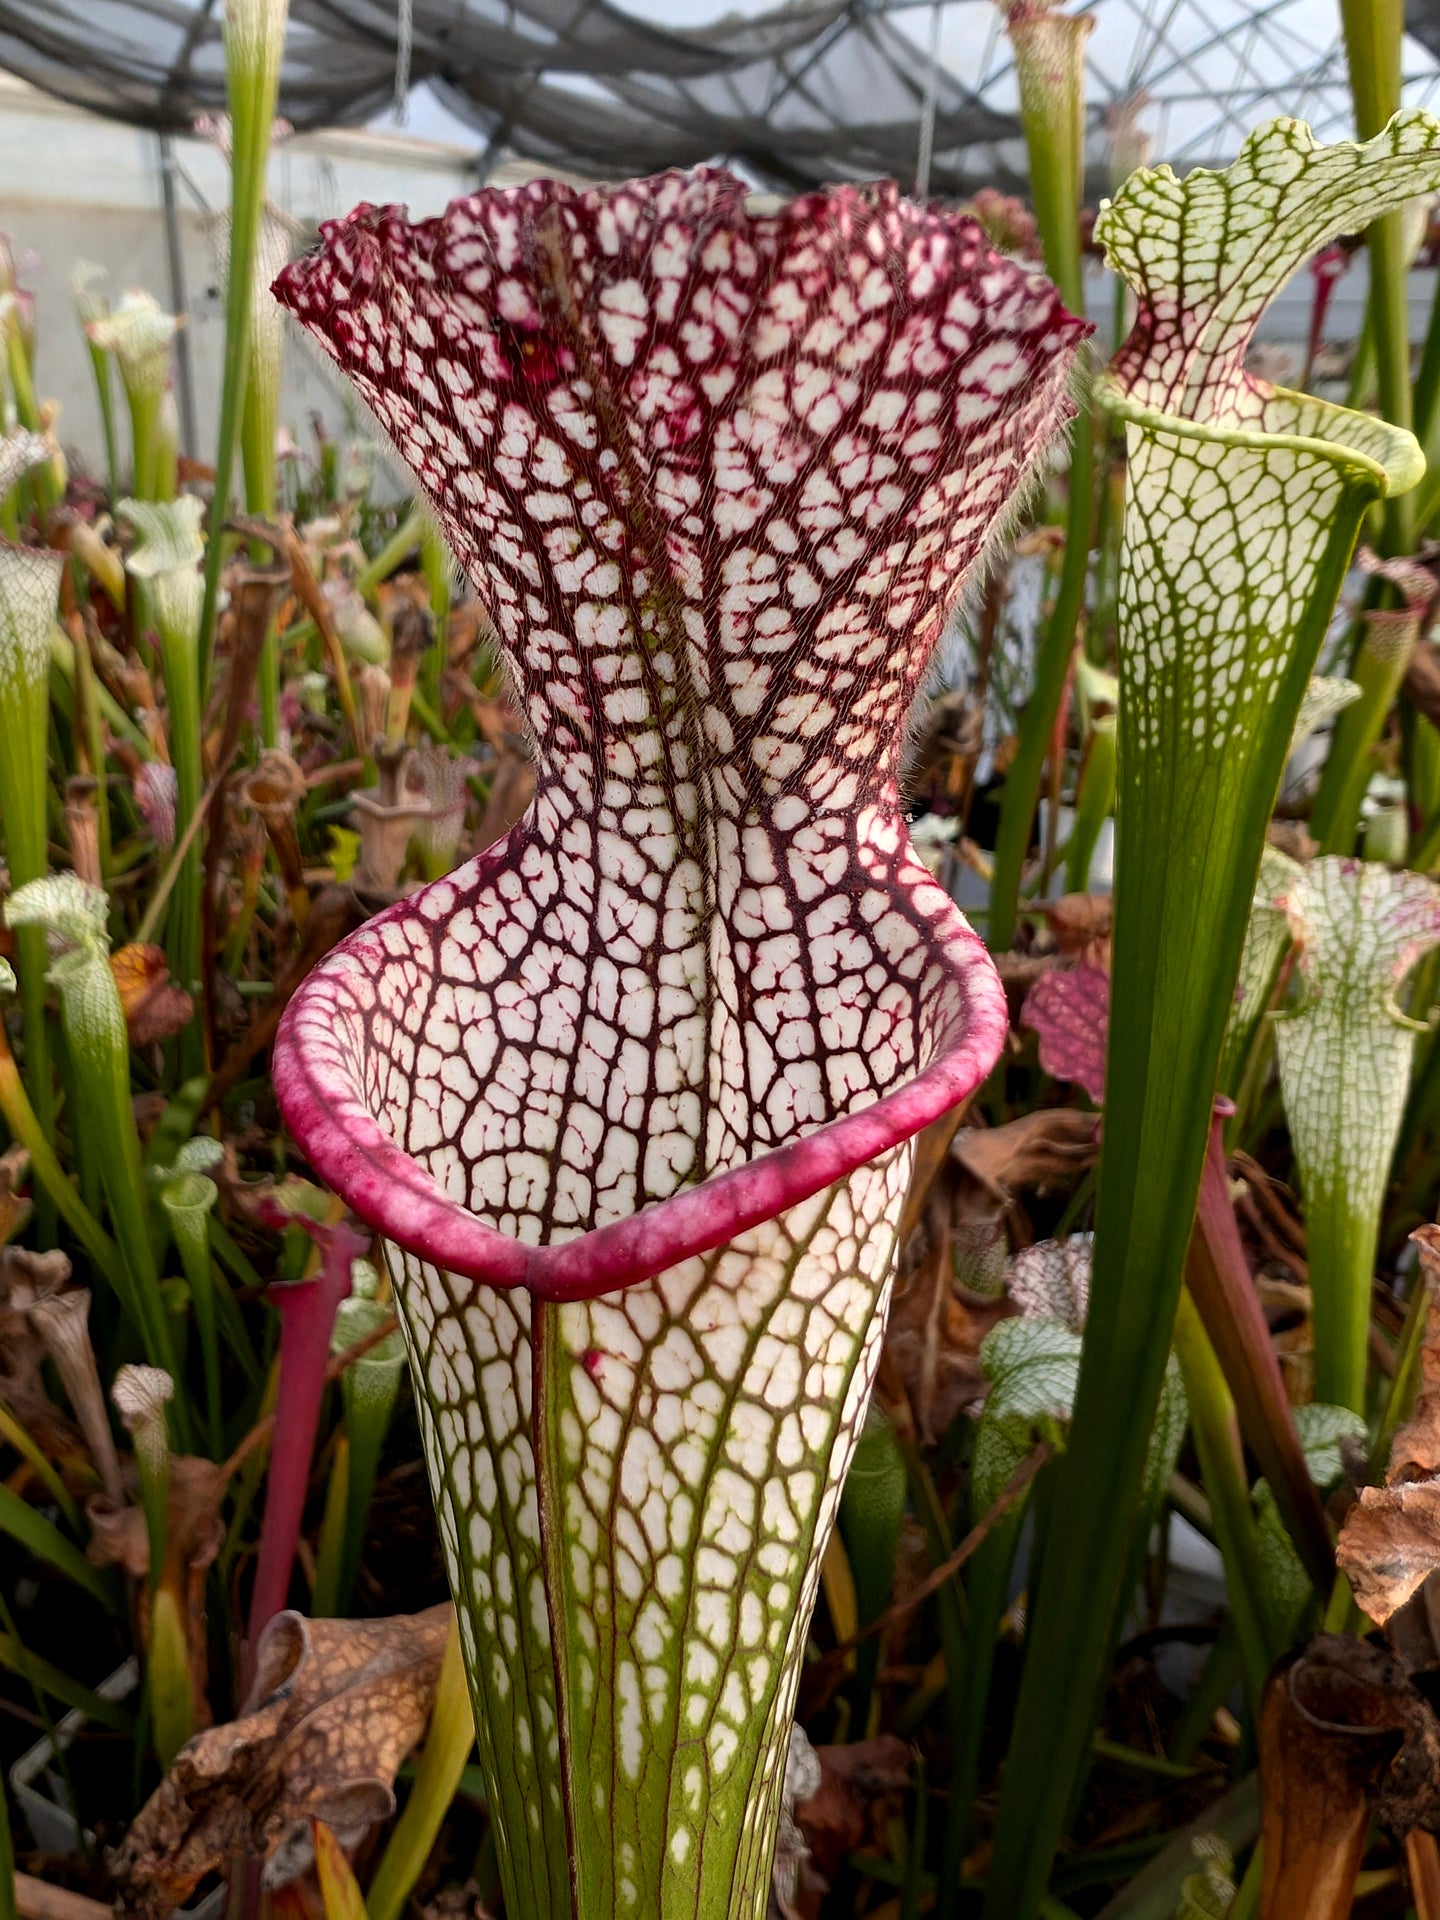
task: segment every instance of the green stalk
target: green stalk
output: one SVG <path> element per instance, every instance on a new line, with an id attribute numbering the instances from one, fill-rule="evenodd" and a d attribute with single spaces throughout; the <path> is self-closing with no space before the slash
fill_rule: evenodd
<path id="1" fill-rule="evenodd" d="M 84 1204 L 72 1181 L 63 1169 L 32 1106 L 0 1024 L 0 1108 L 12 1137 L 24 1146 L 30 1158 L 31 1169 L 43 1193 L 80 1240 L 98 1271 L 112 1278 L 122 1296 L 122 1304 L 128 1303 L 128 1289 L 118 1249 Z M 0 959 L 0 996 L 14 991 L 14 975 Z"/>
<path id="2" fill-rule="evenodd" d="M 149 1585 L 152 1596 L 158 1585 L 167 1550 L 170 1488 L 170 1451 L 164 1410 L 174 1397 L 173 1377 L 159 1368 L 124 1365 L 118 1370 L 112 1390 L 115 1407 L 131 1439 L 139 1480 L 149 1554 Z"/>
<path id="3" fill-rule="evenodd" d="M 109 884 L 113 865 L 109 793 L 105 770 L 106 754 L 103 718 L 98 701 L 98 681 L 88 647 L 83 641 L 74 650 L 78 719 L 83 730 L 89 769 L 96 779 L 96 793 L 98 848 L 102 884 Z"/>
<path id="4" fill-rule="evenodd" d="M 407 1804 L 391 1835 L 365 1900 L 369 1920 L 398 1920 L 432 1850 L 474 1744 L 475 1730 L 457 1624 L 451 1619 L 429 1729 Z"/>
<path id="5" fill-rule="evenodd" d="M 148 293 L 127 292 L 112 311 L 85 324 L 93 348 L 115 353 L 131 419 L 132 493 L 143 501 L 158 499 L 163 481 L 164 437 L 162 422 L 171 344 L 180 322 L 176 317 L 165 313 Z"/>
<path id="6" fill-rule="evenodd" d="M 64 566 L 63 557 L 0 545 L 0 742 L 0 815 L 12 888 L 44 877 L 48 867 L 47 778 L 49 639 Z M 24 928 L 16 938 L 16 969 L 21 987 L 25 1075 L 31 1107 L 45 1142 L 53 1144 L 55 1117 L 54 1082 L 45 1012 L 48 955 L 43 928 Z M 47 1203 L 36 1221 L 45 1242 L 53 1235 L 54 1213 Z"/>
<path id="7" fill-rule="evenodd" d="M 346 1422 L 332 1473 L 316 1581 L 316 1612 L 347 1615 L 358 1571 L 376 1475 L 405 1364 L 403 1345 L 398 1331 L 381 1340 L 344 1371 L 341 1384 Z M 331 1355 L 341 1353 L 391 1320 L 392 1308 L 376 1299 L 380 1277 L 368 1261 L 356 1260 L 351 1271 L 351 1293 L 337 1307 L 330 1343 Z"/>
<path id="8" fill-rule="evenodd" d="M 176 777 L 176 820 L 184 835 L 166 927 L 167 956 L 174 981 L 198 999 L 202 989 L 202 844 L 194 825 L 201 809 L 204 790 L 201 677 L 198 646 L 202 583 L 197 568 L 204 546 L 199 524 L 204 508 L 195 496 L 161 504 L 130 500 L 120 503 L 119 513 L 134 526 L 141 539 L 127 559 L 127 570 L 143 593 L 158 633 L 166 698 L 169 744 Z M 180 1076 L 186 1080 L 204 1068 L 201 1023 L 193 1020 L 179 1035 L 178 1054 Z"/>
<path id="9" fill-rule="evenodd" d="M 441 675 L 448 657 L 447 639 L 452 599 L 454 564 L 436 522 L 428 515 L 421 543 L 421 565 L 429 589 L 430 607 L 435 626 L 436 642 L 426 653 L 422 661 L 422 691 L 424 700 L 430 709 L 439 708 Z"/>
<path id="10" fill-rule="evenodd" d="M 995 846 L 986 938 L 994 952 L 1013 946 L 1021 874 L 1033 824 L 1043 772 L 1065 688 L 1087 579 L 1093 515 L 1095 431 L 1087 397 L 1071 427 L 1071 454 L 1064 548 L 1055 600 L 1037 650 L 1034 685 L 1020 722 L 1016 751 L 1006 777 Z M 1007 27 L 1014 51 L 1031 184 L 1046 269 L 1072 313 L 1085 311 L 1079 222 L 1084 178 L 1084 42 L 1094 22 L 1089 15 L 1069 16 L 1040 8 L 1007 8 Z"/>
<path id="11" fill-rule="evenodd" d="M 1436 505 L 1440 502 L 1440 285 L 1436 285 L 1419 369 L 1414 382 L 1412 401 L 1414 414 L 1413 427 L 1426 455 L 1427 474 L 1416 494 L 1415 533 L 1417 541 L 1428 535 Z"/>
<path id="12" fill-rule="evenodd" d="M 78 1508 L 55 1467 L 4 1403 L 0 1400 L 0 1438 L 20 1454 L 42 1482 L 63 1514 L 72 1531 L 81 1531 L 81 1516 Z"/>
<path id="13" fill-rule="evenodd" d="M 177 1378 L 169 1318 L 163 1301 L 153 1251 L 144 1188 L 140 1145 L 131 1100 L 129 1048 L 125 1019 L 108 955 L 106 895 L 67 873 L 31 883 L 11 896 L 5 908 L 9 925 L 42 928 L 74 943 L 51 966 L 48 978 L 59 989 L 63 1032 L 90 1138 L 96 1147 L 101 1182 L 129 1283 L 129 1299 L 151 1364 Z M 189 1424 L 183 1398 L 177 1397 L 173 1411 L 177 1438 L 188 1447 Z"/>
<path id="14" fill-rule="evenodd" d="M 145 501 L 157 501 L 161 498 L 162 448 L 161 417 L 163 395 L 136 388 L 128 392 L 132 443 L 132 484 L 136 497 Z"/>
<path id="15" fill-rule="evenodd" d="M 1368 1338 L 1377 1223 L 1358 1218 L 1344 1193 L 1328 1186 L 1307 1192 L 1305 1208 L 1308 1262 L 1311 1284 L 1316 1398 L 1364 1413 Z"/>
<path id="16" fill-rule="evenodd" d="M 339 1594 L 345 1543 L 350 1447 L 346 1436 L 342 1431 L 335 1439 L 315 1558 L 315 1577 L 312 1591 L 311 1612 L 315 1618 L 332 1618 L 340 1615 Z"/>
<path id="17" fill-rule="evenodd" d="M 341 1611 L 349 1611 L 358 1572 L 381 1453 L 393 1412 L 405 1363 L 403 1346 L 397 1332 L 350 1366 L 342 1377 L 348 1456 L 346 1515 L 338 1596 Z M 390 1316 L 391 1309 L 374 1301 L 353 1300 L 343 1304 L 337 1316 L 334 1343 L 347 1347 Z M 367 1305 L 372 1313 L 362 1317 L 355 1309 Z"/>
<path id="18" fill-rule="evenodd" d="M 1096 233 L 1149 312 L 1183 313 L 1184 354 L 1167 324 L 1143 323 L 1102 385 L 1102 396 L 1126 422 L 1129 462 L 1120 627 L 1121 684 L 1112 1001 L 1126 1016 L 1110 1024 L 1091 1295 L 1069 1445 L 1060 1466 L 999 1815 L 985 1911 L 988 1920 L 1033 1920 L 1086 1757 L 1125 1584 L 1128 1549 L 1184 1271 L 1220 1056 L 1268 822 L 1304 693 L 1364 516 L 1376 501 L 1416 483 L 1422 462 L 1414 438 L 1331 406 L 1245 384 L 1242 357 L 1261 311 L 1298 264 L 1351 218 L 1355 203 L 1380 211 L 1440 182 L 1433 121 L 1410 115 L 1371 147 L 1319 148 L 1287 121 L 1259 130 L 1225 174 L 1136 175 L 1101 214 Z"/>
<path id="19" fill-rule="evenodd" d="M 1214 1351 L 1189 1293 L 1182 1291 L 1175 1321 L 1175 1345 L 1190 1410 L 1191 1429 L 1225 1570 L 1228 1605 L 1237 1627 L 1245 1667 L 1247 1699 L 1252 1716 L 1257 1715 L 1266 1679 L 1279 1648 L 1265 1603 L 1255 1517 L 1245 1473 L 1235 1406 Z"/>
<path id="20" fill-rule="evenodd" d="M 253 261 L 249 337 L 249 362 L 245 382 L 240 440 L 247 514 L 272 520 L 276 510 L 276 446 L 282 373 L 283 320 L 268 286 L 285 262 L 287 250 L 279 222 L 262 214 Z M 277 747 L 280 737 L 280 678 L 277 636 L 272 618 L 267 628 L 257 674 L 262 744 Z M 252 544 L 252 557 L 258 564 L 265 556 L 259 542 Z"/>
<path id="21" fill-rule="evenodd" d="M 25 1647 L 13 1633 L 0 1629 L 0 1664 L 30 1684 L 43 1714 L 45 1696 L 49 1696 L 68 1708 L 83 1714 L 94 1723 L 126 1738 L 134 1731 L 132 1717 L 113 1701 L 83 1685 Z"/>
<path id="22" fill-rule="evenodd" d="M 143 755 L 151 753 L 150 745 L 140 728 L 104 685 L 96 681 L 96 693 L 98 704 L 105 723 L 117 738 L 125 741 Z M 77 680 L 77 651 L 67 635 L 56 625 L 50 628 L 49 643 L 51 661 L 66 687 L 73 691 Z"/>
<path id="23" fill-rule="evenodd" d="M 951 1729 L 952 1767 L 936 1904 L 937 1920 L 950 1920 L 957 1909 L 962 1865 L 975 1840 L 975 1810 L 981 1754 L 998 1635 L 1008 1602 L 1011 1570 L 1023 1526 L 1025 1509 L 1021 1506 L 997 1525 L 972 1556 L 967 1581 L 970 1615 L 967 1655 L 955 1694 Z"/>
<path id="24" fill-rule="evenodd" d="M 1440 824 L 1440 732 L 1426 716 L 1413 711 L 1408 744 L 1406 775 L 1410 803 L 1422 825 L 1411 839 L 1411 853 L 1418 852 Z M 1427 870 L 1415 859 L 1407 857 L 1406 863 L 1421 871 Z"/>
<path id="25" fill-rule="evenodd" d="M 167 633 L 161 628 L 161 658 L 166 690 L 170 749 L 176 776 L 176 819 L 185 829 L 199 814 L 203 796 L 202 717 L 196 634 Z M 168 956 L 173 977 L 187 992 L 196 993 L 201 987 L 203 852 L 200 834 L 193 834 L 178 871 L 166 924 Z M 181 1073 L 186 1079 L 201 1066 L 196 1028 L 196 1044 L 182 1052 L 196 1056 L 181 1059 Z"/>
<path id="26" fill-rule="evenodd" d="M 193 1730 L 193 1701 L 182 1597 L 176 1592 L 175 1569 L 171 1562 L 169 1524 L 171 1465 L 165 1410 L 174 1393 L 174 1380 L 160 1369 L 127 1365 L 119 1368 L 111 1395 L 132 1442 L 147 1530 L 149 1622 L 146 1656 L 146 1683 L 154 1745 L 162 1766 L 167 1769 Z"/>
<path id="27" fill-rule="evenodd" d="M 1422 1272 L 1413 1276 L 1405 1319 L 1396 1351 L 1394 1369 L 1382 1408 L 1370 1454 L 1372 1477 L 1378 1481 L 1388 1463 L 1390 1448 L 1396 1432 L 1412 1411 L 1426 1326 L 1429 1288 Z"/>
<path id="28" fill-rule="evenodd" d="M 1440 347 L 1440 282 L 1434 294 L 1420 364 L 1413 386 L 1412 401 L 1414 415 L 1412 428 L 1427 453 L 1427 469 L 1431 463 L 1430 459 L 1432 435 L 1440 421 Z"/>
<path id="29" fill-rule="evenodd" d="M 1402 207 L 1375 218 L 1365 233 L 1370 269 L 1369 317 L 1375 353 L 1380 412 L 1392 425 L 1408 430 L 1413 422 L 1408 309 L 1409 253 Z M 1362 142 L 1377 136 L 1400 109 L 1404 20 L 1403 0 L 1340 0 L 1357 131 Z M 1408 494 L 1385 500 L 1382 545 L 1387 555 L 1409 554 L 1414 546 L 1416 501 Z"/>
<path id="30" fill-rule="evenodd" d="M 43 424 L 34 390 L 28 353 L 17 307 L 13 295 L 8 297 L 9 304 L 0 309 L 0 323 L 4 329 L 6 364 L 18 425 L 27 432 L 37 433 L 43 431 Z"/>
<path id="31" fill-rule="evenodd" d="M 1262 852 L 1259 880 L 1251 906 L 1240 962 L 1237 989 L 1229 1020 L 1218 1080 L 1220 1092 L 1234 1099 L 1236 1109 L 1226 1128 L 1227 1140 L 1240 1138 L 1248 1111 L 1271 1056 L 1271 1033 L 1263 1018 L 1275 992 L 1284 955 L 1290 944 L 1290 927 L 1282 908 L 1275 903 L 1299 871 L 1298 864 L 1272 846 Z"/>
<path id="32" fill-rule="evenodd" d="M 208 1232 L 209 1215 L 219 1193 L 213 1181 L 200 1172 L 187 1172 L 162 1184 L 161 1197 L 185 1273 L 200 1343 L 205 1391 L 205 1430 L 213 1459 L 221 1457 L 223 1420 L 215 1291 Z M 218 1149 L 218 1142 L 206 1142 Z"/>
<path id="33" fill-rule="evenodd" d="M 842 1491 L 839 1525 L 852 1570 L 857 1604 L 857 1628 L 863 1632 L 884 1613 L 893 1591 L 896 1554 L 906 1505 L 907 1469 L 890 1425 L 878 1408 L 871 1408 Z M 853 1735 L 861 1739 L 868 1737 L 882 1635 L 869 1634 L 856 1649 L 855 1672 L 850 1691 Z"/>
<path id="34" fill-rule="evenodd" d="M 1375 769 L 1374 750 L 1405 675 L 1418 632 L 1419 616 L 1415 611 L 1372 611 L 1363 616 L 1364 638 L 1350 673 L 1362 692 L 1338 717 L 1309 821 L 1309 830 L 1326 854 L 1341 854 L 1353 851 L 1363 798 Z"/>
<path id="35" fill-rule="evenodd" d="M 5 1483 L 0 1482 L 0 1531 L 7 1533 L 29 1553 L 46 1562 L 109 1609 L 113 1607 L 115 1597 L 111 1583 L 87 1558 L 83 1551 L 66 1538 L 54 1525 Z"/>
<path id="36" fill-rule="evenodd" d="M 10 1830 L 10 1817 L 3 1786 L 3 1779 L 0 1779 L 0 1920 L 18 1920 L 18 1908 L 16 1898 L 15 1865 L 13 1845 Z"/>
<path id="37" fill-rule="evenodd" d="M 119 461 L 110 355 L 104 350 L 87 339 L 87 349 L 94 377 L 105 445 L 108 499 L 113 503 L 119 496 Z"/>
<path id="38" fill-rule="evenodd" d="M 1093 723 L 1083 771 L 1080 780 L 1066 869 L 1066 887 L 1069 892 L 1084 892 L 1088 885 L 1090 869 L 1103 823 L 1113 809 L 1116 777 L 1116 721 L 1112 715 L 1100 715 Z"/>
<path id="39" fill-rule="evenodd" d="M 115 390 L 109 365 L 109 351 L 90 337 L 90 322 L 109 320 L 109 276 L 105 269 L 86 259 L 76 259 L 69 276 L 69 290 L 83 334 L 100 410 L 100 423 L 106 435 L 106 495 L 112 508 L 119 497 L 119 443 L 115 437 Z"/>
<path id="40" fill-rule="evenodd" d="M 193 1694 L 181 1598 L 168 1582 L 155 1592 L 151 1601 L 146 1667 L 147 1692 L 150 1709 L 151 1737 L 161 1768 L 167 1771 L 194 1731 Z"/>
<path id="41" fill-rule="evenodd" d="M 224 39 L 232 147 L 231 166 L 230 249 L 227 274 L 225 353 L 215 478 L 199 632 L 200 682 L 203 696 L 208 687 L 225 544 L 221 531 L 230 506 L 231 483 L 244 414 L 254 313 L 254 266 L 261 233 L 267 165 L 286 30 L 287 0 L 232 0 L 226 9 Z"/>
<path id="42" fill-rule="evenodd" d="M 1027 1802 L 1004 1796 L 987 1915 L 993 1920 L 1034 1911 L 1068 1806 L 1101 1686 L 1139 1482 L 1168 1348 L 1198 1188 L 1221 1047 L 1265 831 L 1300 700 L 1364 514 L 1380 491 L 1366 474 L 1351 488 L 1321 553 L 1315 597 L 1293 633 L 1279 636 L 1292 647 L 1268 716 L 1258 698 L 1250 738 L 1234 740 L 1231 759 L 1191 750 L 1186 700 L 1198 687 L 1175 687 L 1174 716 L 1156 753 L 1125 671 L 1120 719 L 1117 875 L 1111 997 L 1129 1016 L 1111 1026 L 1107 1062 L 1105 1135 L 1097 1204 L 1094 1280 L 1070 1446 L 1064 1458 L 1011 1749 L 1010 1778 L 1026 1781 Z"/>

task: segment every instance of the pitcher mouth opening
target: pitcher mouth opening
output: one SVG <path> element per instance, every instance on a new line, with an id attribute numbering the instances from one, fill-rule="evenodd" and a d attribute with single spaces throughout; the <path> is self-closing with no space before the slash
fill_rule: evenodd
<path id="1" fill-rule="evenodd" d="M 864 1105 L 822 1121 L 765 1152 L 641 1206 L 634 1212 L 549 1244 L 533 1244 L 502 1231 L 449 1193 L 423 1161 L 397 1144 L 365 1094 L 367 1055 L 374 1052 L 360 1001 L 394 953 L 385 940 L 423 920 L 428 944 L 434 927 L 425 907 L 456 899 L 456 874 L 387 909 L 335 949 L 309 976 L 288 1007 L 274 1047 L 273 1079 L 284 1119 L 313 1169 L 365 1223 L 397 1246 L 447 1271 L 500 1288 L 523 1287 L 537 1298 L 558 1301 L 589 1298 L 631 1286 L 716 1247 L 810 1199 L 908 1139 L 970 1096 L 989 1073 L 1003 1046 L 1008 1020 L 1003 988 L 982 943 L 952 907 L 933 929 L 933 957 L 942 963 L 954 1007 L 930 1059 Z"/>

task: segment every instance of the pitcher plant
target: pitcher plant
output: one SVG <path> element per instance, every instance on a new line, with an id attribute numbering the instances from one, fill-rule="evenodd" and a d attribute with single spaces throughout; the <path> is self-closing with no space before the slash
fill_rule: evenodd
<path id="1" fill-rule="evenodd" d="M 1028 1920 L 1036 1912 L 1085 1757 L 1122 1599 L 1144 1462 L 1174 1325 L 1221 1056 L 1264 839 L 1301 706 L 1363 520 L 1373 504 L 1416 485 L 1425 462 L 1412 434 L 1366 415 L 1271 386 L 1246 371 L 1245 356 L 1262 311 L 1293 273 L 1328 240 L 1440 184 L 1440 121 L 1407 111 L 1369 143 L 1320 146 L 1303 123 L 1279 119 L 1253 133 L 1230 168 L 1176 177 L 1168 167 L 1138 170 L 1096 219 L 1096 237 L 1137 298 L 1136 324 L 1096 391 L 1125 427 L 1128 467 L 1121 563 L 1116 887 L 1109 1033 L 1091 1297 L 1069 1445 L 1062 1463 L 1033 1613 L 985 1908 L 987 1920 Z"/>
<path id="2" fill-rule="evenodd" d="M 508 1910 L 534 1920 L 763 1915 L 798 1671 L 821 1563 L 878 1360 L 913 1133 L 968 1096 L 989 1071 L 1006 1033 L 1005 998 L 981 946 L 910 847 L 897 783 L 905 726 L 949 608 L 1010 518 L 1070 414 L 1066 383 L 1084 332 L 1046 281 L 992 254 L 973 222 L 907 203 L 888 185 L 757 203 L 731 175 L 705 170 L 577 193 L 552 182 L 478 194 L 423 225 L 368 206 L 326 228 L 321 250 L 282 273 L 276 291 L 356 385 L 416 475 L 495 622 L 533 739 L 538 791 L 526 817 L 497 847 L 370 921 L 312 974 L 286 1014 L 274 1070 L 286 1119 L 313 1166 L 383 1238 L 407 1342 L 461 1629 Z"/>

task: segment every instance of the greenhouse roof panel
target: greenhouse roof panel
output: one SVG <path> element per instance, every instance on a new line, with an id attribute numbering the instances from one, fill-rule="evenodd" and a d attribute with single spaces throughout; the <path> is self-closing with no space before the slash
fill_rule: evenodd
<path id="1" fill-rule="evenodd" d="M 806 0 L 721 7 L 708 0 L 366 0 L 293 0 L 280 109 L 297 129 L 370 120 L 419 83 L 474 130 L 479 146 L 614 175 L 725 157 L 780 185 L 884 173 L 913 184 L 926 98 L 935 100 L 933 191 L 964 192 L 986 182 L 1022 183 L 1013 64 L 992 0 Z M 1279 110 L 1309 119 L 1322 139 L 1349 131 L 1349 96 L 1334 0 L 1089 0 L 1095 27 L 1087 47 L 1091 193 L 1107 189 L 1105 114 L 1142 96 L 1157 155 L 1181 167 L 1226 162 L 1256 121 Z M 96 112 L 161 129 L 181 130 L 225 107 L 218 0 L 0 0 L 0 67 Z M 1440 0 L 1410 0 L 1406 103 L 1432 106 L 1440 95 Z"/>

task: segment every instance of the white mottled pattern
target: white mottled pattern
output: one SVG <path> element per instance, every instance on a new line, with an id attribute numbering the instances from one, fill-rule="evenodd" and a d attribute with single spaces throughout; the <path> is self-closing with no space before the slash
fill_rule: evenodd
<path id="1" fill-rule="evenodd" d="M 305 1035 L 316 1078 L 361 1087 L 366 1108 L 456 1201 L 518 1240 L 550 1245 L 608 1223 L 865 1105 L 930 1061 L 966 1014 L 960 967 L 972 937 L 910 847 L 894 785 L 904 726 L 949 605 L 1065 412 L 1064 379 L 1079 331 L 1045 283 L 996 258 L 975 226 L 900 202 L 890 188 L 812 196 L 769 216 L 748 214 L 739 182 L 704 170 L 578 196 L 549 184 L 476 196 L 427 224 L 368 208 L 329 229 L 322 254 L 288 268 L 276 290 L 352 377 L 423 484 L 496 620 L 537 746 L 538 800 L 502 848 L 376 926 L 322 973 L 333 993 Z"/>
<path id="2" fill-rule="evenodd" d="M 763 1911 L 783 1760 L 805 1632 L 845 1470 L 869 1399 L 893 1265 L 894 1219 L 911 1161 L 904 1149 L 716 1253 L 600 1300 L 549 1306 L 465 1283 L 395 1249 L 389 1250 L 413 1365 L 426 1384 L 421 1413 L 447 1559 L 457 1594 L 487 1778 L 502 1802 L 497 1830 L 523 1913 L 540 1917 L 698 1916 L 700 1886 L 731 1886 L 734 1915 Z M 667 1845 L 622 1859 L 610 1836 L 659 1831 Z M 552 1459 L 553 1509 L 541 1508 L 536 1451 Z M 518 1844 L 539 1809 L 544 1832 L 535 1846 Z M 559 1865 L 576 1861 L 575 1906 Z"/>
<path id="3" fill-rule="evenodd" d="M 1308 1208 L 1330 1197 L 1355 1218 L 1378 1220 L 1407 1095 L 1418 1024 L 1403 1016 L 1395 998 L 1405 977 L 1423 953 L 1440 943 L 1440 888 L 1419 874 L 1391 872 L 1379 864 L 1325 856 L 1285 877 L 1273 899 L 1286 914 L 1297 949 L 1300 988 L 1296 1007 L 1275 1021 L 1282 1094 Z"/>
<path id="4" fill-rule="evenodd" d="M 959 1059 L 951 1102 L 979 1081 L 1003 1040 L 1003 1009 L 973 935 L 909 844 L 896 785 L 905 724 L 948 611 L 1069 412 L 1064 383 L 1082 331 L 1043 280 L 995 257 L 973 223 L 902 202 L 891 187 L 840 189 L 760 213 L 731 176 L 704 171 L 576 194 L 551 182 L 470 198 L 428 224 L 361 208 L 276 289 L 353 380 L 424 487 L 495 621 L 535 743 L 537 796 L 504 844 L 370 924 L 313 973 L 288 1014 L 279 1069 L 297 1136 L 325 1139 L 329 1175 L 393 1241 L 390 1257 L 422 1400 L 427 1453 L 460 1614 L 509 1908 L 529 1920 L 760 1920 L 799 1661 L 837 1500 L 876 1366 L 910 1153 L 890 1133 L 808 1184 L 789 1174 L 832 1122 L 864 1133 L 863 1110 Z M 423 1255 L 459 1216 L 505 1235 L 468 1269 L 525 1279 L 514 1244 L 587 1256 L 587 1233 L 675 1218 L 716 1176 L 741 1178 L 773 1217 L 692 1258 L 640 1261 L 635 1285 L 562 1305 L 464 1280 Z M 383 1167 L 405 1191 L 391 1208 Z"/>
<path id="5" fill-rule="evenodd" d="M 1440 121 L 1416 109 L 1399 113 L 1381 133 L 1364 145 L 1343 142 L 1321 147 L 1303 121 L 1276 119 L 1251 133 L 1233 164 L 1222 171 L 1195 168 L 1179 180 L 1168 166 L 1139 169 L 1097 216 L 1095 238 L 1139 298 L 1138 321 L 1112 366 L 1112 378 L 1136 403 L 1153 411 L 1224 426 L 1255 410 L 1264 388 L 1244 373 L 1244 355 L 1263 309 L 1303 263 L 1333 236 L 1359 231 L 1380 212 L 1440 188 Z M 1354 415 L 1355 428 L 1379 448 L 1388 440 L 1383 424 Z M 1337 410 L 1303 400 L 1315 420 Z"/>

